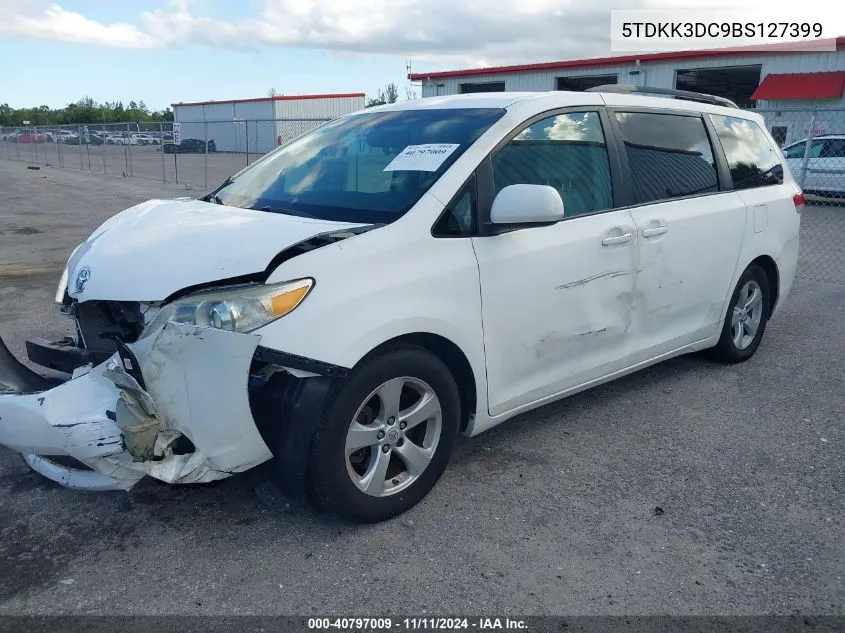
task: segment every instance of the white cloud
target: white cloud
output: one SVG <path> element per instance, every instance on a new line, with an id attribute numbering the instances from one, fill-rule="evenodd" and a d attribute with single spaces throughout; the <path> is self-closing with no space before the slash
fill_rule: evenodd
<path id="1" fill-rule="evenodd" d="M 413 57 L 416 66 L 453 65 L 478 66 L 609 55 L 609 18 L 611 9 L 699 8 L 702 0 L 623 0 L 624 6 L 612 0 L 596 0 L 587 4 L 573 0 L 498 0 L 493 3 L 481 0 L 261 0 L 259 15 L 232 20 L 215 19 L 202 15 L 203 2 L 192 0 L 168 0 L 163 8 L 140 12 L 136 23 L 104 23 L 54 4 L 40 8 L 31 0 L 25 8 L 14 0 L 0 0 L 0 33 L 122 48 L 162 48 L 196 45 L 233 48 L 254 47 L 258 45 L 305 47 L 348 53 L 373 53 Z M 789 6 L 783 0 L 712 0 L 707 7 L 774 7 Z M 826 4 L 817 4 L 819 15 L 830 14 Z"/>
<path id="2" fill-rule="evenodd" d="M 3 3 L 0 7 L 0 34 L 16 35 L 78 43 L 100 45 L 119 48 L 153 48 L 159 43 L 149 34 L 143 32 L 133 25 L 126 23 L 105 24 L 88 18 L 81 14 L 63 9 L 59 4 L 52 4 L 39 15 L 24 15 L 16 13 L 11 3 Z"/>

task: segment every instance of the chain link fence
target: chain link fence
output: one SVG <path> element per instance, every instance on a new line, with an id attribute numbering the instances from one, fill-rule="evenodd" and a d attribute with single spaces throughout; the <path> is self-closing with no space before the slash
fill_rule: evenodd
<path id="1" fill-rule="evenodd" d="M 309 119 L 245 120 L 186 122 L 145 122 L 36 126 L 0 127 L 0 158 L 26 163 L 148 179 L 208 188 L 217 184 L 278 146 L 287 143 L 331 119 Z"/>
<path id="2" fill-rule="evenodd" d="M 0 128 L 0 158 L 22 162 L 185 184 L 208 189 L 280 145 L 286 144 L 330 119 L 284 119 L 262 120 L 235 119 L 223 121 L 129 123 Z M 838 236 L 845 233 L 845 108 L 789 109 L 755 109 L 762 116 L 770 133 L 783 150 L 787 164 L 806 194 L 807 204 L 803 213 L 798 275 L 800 279 L 845 284 L 845 248 Z"/>
<path id="3" fill-rule="evenodd" d="M 845 249 L 838 237 L 845 229 L 845 108 L 783 109 L 758 109 L 774 139 L 780 144 L 790 170 L 805 193 L 807 203 L 802 214 L 799 256 L 798 279 L 845 284 Z"/>

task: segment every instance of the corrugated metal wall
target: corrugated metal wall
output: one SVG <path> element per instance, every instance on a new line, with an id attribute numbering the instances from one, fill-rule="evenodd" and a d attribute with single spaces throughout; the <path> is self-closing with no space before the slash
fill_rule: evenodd
<path id="1" fill-rule="evenodd" d="M 276 147 L 279 135 L 286 141 L 292 139 L 318 124 L 303 121 L 335 118 L 364 108 L 365 100 L 363 96 L 350 97 L 339 97 L 267 99 L 242 102 L 219 102 L 203 104 L 174 105 L 174 119 L 182 124 L 182 138 L 204 139 L 207 130 L 208 140 L 214 140 L 217 151 L 263 154 Z"/>
<path id="2" fill-rule="evenodd" d="M 636 69 L 634 64 L 595 66 L 534 72 L 523 72 L 442 78 L 422 81 L 422 97 L 441 95 L 460 94 L 460 83 L 505 82 L 506 91 L 545 91 L 556 90 L 556 77 L 569 77 L 616 74 L 618 83 L 628 83 L 664 88 L 675 88 L 675 72 L 680 69 L 690 69 L 755 65 L 762 65 L 761 78 L 770 73 L 800 73 L 845 70 L 845 50 L 838 51 L 759 55 L 747 55 L 712 58 L 690 58 L 679 61 L 642 62 L 639 75 L 629 74 Z M 845 105 L 845 99 L 826 102 L 822 105 Z M 759 107 L 773 107 L 769 103 L 761 101 Z M 814 102 L 815 107 L 821 104 Z"/>
<path id="3" fill-rule="evenodd" d="M 293 98 L 287 99 L 281 99 L 274 102 L 275 108 L 275 118 L 282 119 L 312 119 L 335 118 L 364 108 L 365 104 L 364 95 L 354 97 L 334 97 L 297 99 Z"/>
<path id="4" fill-rule="evenodd" d="M 197 105 L 174 105 L 174 120 L 181 123 L 181 135 L 183 139 L 193 138 L 204 139 L 207 131 L 208 141 L 213 140 L 218 151 L 262 153 L 275 147 L 276 141 L 273 104 L 269 99 L 255 102 L 221 102 Z"/>

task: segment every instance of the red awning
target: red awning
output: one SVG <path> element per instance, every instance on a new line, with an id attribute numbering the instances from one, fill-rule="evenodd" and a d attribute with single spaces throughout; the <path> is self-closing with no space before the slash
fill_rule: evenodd
<path id="1" fill-rule="evenodd" d="M 845 90 L 845 71 L 784 74 L 768 74 L 752 95 L 750 99 L 759 100 L 821 99 L 838 99 L 842 97 Z"/>

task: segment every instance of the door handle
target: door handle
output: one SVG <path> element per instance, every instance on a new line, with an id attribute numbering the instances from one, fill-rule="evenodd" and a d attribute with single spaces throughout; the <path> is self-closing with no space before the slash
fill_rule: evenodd
<path id="1" fill-rule="evenodd" d="M 617 236 L 607 236 L 602 239 L 602 245 L 606 246 L 626 243 L 631 241 L 634 235 L 630 232 L 628 232 Z"/>
<path id="2" fill-rule="evenodd" d="M 668 231 L 668 227 L 664 225 L 643 229 L 641 233 L 643 237 L 651 237 L 660 235 L 664 234 Z"/>

